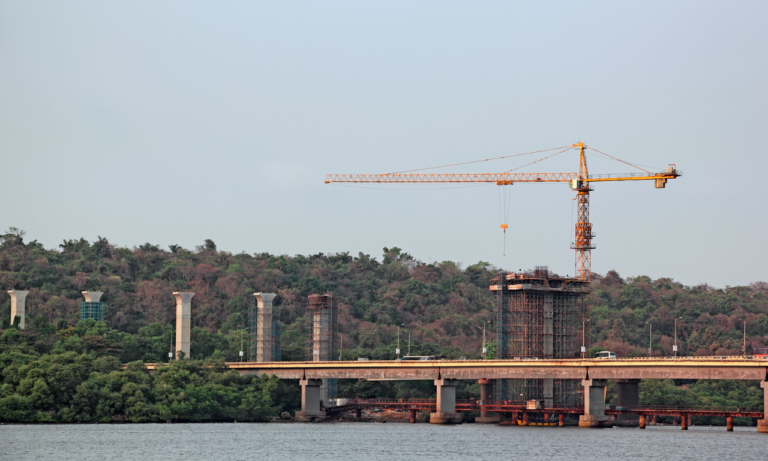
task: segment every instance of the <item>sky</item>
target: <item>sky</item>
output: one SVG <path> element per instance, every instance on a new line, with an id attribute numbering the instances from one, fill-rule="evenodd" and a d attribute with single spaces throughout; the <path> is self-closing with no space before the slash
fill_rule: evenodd
<path id="1" fill-rule="evenodd" d="M 382 248 L 397 246 L 425 263 L 448 260 L 467 266 L 482 260 L 509 271 L 543 265 L 562 275 L 573 275 L 574 194 L 564 183 L 508 185 L 509 214 L 501 213 L 498 185 L 435 185 L 323 184 L 326 173 L 386 173 L 538 151 L 581 142 L 619 159 L 658 170 L 674 163 L 684 175 L 657 190 L 650 181 L 597 184 L 591 195 L 591 219 L 596 237 L 592 260 L 593 272 L 618 271 L 621 276 L 669 277 L 688 285 L 735 286 L 768 279 L 765 189 L 768 178 L 768 110 L 768 1 L 584 1 L 580 2 L 330 1 L 135 1 L 0 1 L 0 228 L 17 227 L 49 248 L 69 239 L 105 237 L 119 246 L 178 244 L 190 249 L 211 238 L 223 251 L 272 254 L 365 253 L 381 259 Z M 424 172 L 499 172 L 517 168 L 544 156 L 547 152 Z M 570 151 L 516 171 L 569 172 L 578 170 L 578 154 Z M 625 173 L 639 170 L 593 153 L 587 157 L 590 173 Z M 508 221 L 505 244 L 500 222 Z"/>

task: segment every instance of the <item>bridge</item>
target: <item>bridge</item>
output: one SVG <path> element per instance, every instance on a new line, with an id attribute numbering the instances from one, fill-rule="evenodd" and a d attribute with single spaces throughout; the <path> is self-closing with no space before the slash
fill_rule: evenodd
<path id="1" fill-rule="evenodd" d="M 230 362 L 226 365 L 242 374 L 275 375 L 278 379 L 299 379 L 302 389 L 302 408 L 296 415 L 298 420 L 324 419 L 327 413 L 320 408 L 320 387 L 323 379 L 412 380 L 432 380 L 436 387 L 436 400 L 429 421 L 436 424 L 460 423 L 462 419 L 458 412 L 465 409 L 456 403 L 455 392 L 458 380 L 478 380 L 481 386 L 480 422 L 499 422 L 505 413 L 514 413 L 513 409 L 490 408 L 491 379 L 553 379 L 580 380 L 584 389 L 583 394 L 584 406 L 570 411 L 551 409 L 550 414 L 579 413 L 579 425 L 583 427 L 602 427 L 612 425 L 611 414 L 605 407 L 605 388 L 609 379 L 617 381 L 619 406 L 627 408 L 638 406 L 638 383 L 643 379 L 723 379 L 760 381 L 765 393 L 764 408 L 768 408 L 768 360 L 742 357 L 680 357 L 663 358 L 539 360 L 535 359 L 493 360 L 375 361 L 290 362 Z M 762 414 L 758 422 L 758 432 L 768 433 L 768 421 Z M 629 425 L 638 425 L 638 420 L 631 420 Z M 634 413 L 643 417 L 643 412 Z"/>

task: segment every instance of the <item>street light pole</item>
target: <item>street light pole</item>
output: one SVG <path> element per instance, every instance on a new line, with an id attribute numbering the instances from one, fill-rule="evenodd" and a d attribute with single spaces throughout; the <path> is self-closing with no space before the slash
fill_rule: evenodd
<path id="1" fill-rule="evenodd" d="M 648 356 L 651 357 L 652 353 L 652 324 L 649 320 L 645 323 L 649 324 L 650 330 L 649 337 L 649 341 Z"/>
<path id="2" fill-rule="evenodd" d="M 677 357 L 678 350 L 677 339 L 677 330 L 676 321 L 679 319 L 683 320 L 682 319 L 682 317 L 676 317 L 675 320 L 675 340 L 673 348 L 675 358 L 676 357 Z"/>
<path id="3" fill-rule="evenodd" d="M 397 347 L 396 352 L 398 360 L 400 357 L 400 346 L 399 342 L 400 336 L 400 325 L 398 325 L 397 328 Z"/>
<path id="4" fill-rule="evenodd" d="M 590 319 L 582 319 L 582 342 L 581 351 L 582 359 L 586 358 L 585 357 L 586 352 L 585 341 L 585 326 L 586 322 L 590 322 L 592 320 Z"/>
<path id="5" fill-rule="evenodd" d="M 742 346 L 743 351 L 743 355 L 745 358 L 746 354 L 746 318 L 743 323 L 744 323 L 743 344 L 743 348 Z"/>

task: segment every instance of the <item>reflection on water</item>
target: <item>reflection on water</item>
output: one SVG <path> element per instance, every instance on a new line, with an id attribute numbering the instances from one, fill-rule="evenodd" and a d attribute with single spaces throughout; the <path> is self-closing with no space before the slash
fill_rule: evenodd
<path id="1" fill-rule="evenodd" d="M 758 434 L 755 428 L 738 428 L 728 434 L 724 427 L 693 427 L 684 432 L 677 427 L 652 427 L 645 430 L 623 428 L 599 429 L 494 426 L 469 424 L 457 426 L 436 426 L 427 424 L 335 423 L 308 424 L 292 423 L 271 423 L 267 424 L 158 424 L 136 425 L 0 425 L 0 460 L 56 460 L 99 461 L 123 459 L 150 460 L 182 459 L 187 460 L 331 460 L 349 459 L 372 460 L 478 459 L 565 460 L 649 459 L 688 460 L 768 460 L 768 434 Z"/>

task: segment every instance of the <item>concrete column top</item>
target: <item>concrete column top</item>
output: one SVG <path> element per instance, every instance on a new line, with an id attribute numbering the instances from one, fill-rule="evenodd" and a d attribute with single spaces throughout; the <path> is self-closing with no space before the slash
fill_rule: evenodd
<path id="1" fill-rule="evenodd" d="M 100 299 L 103 294 L 103 292 L 95 291 L 83 291 L 80 293 L 82 293 L 84 297 L 86 302 L 93 302 L 95 303 L 100 302 Z"/>
<path id="2" fill-rule="evenodd" d="M 617 384 L 624 383 L 640 383 L 641 379 L 615 379 L 615 381 Z"/>
<path id="3" fill-rule="evenodd" d="M 761 384 L 761 388 L 766 389 L 768 390 L 768 381 L 762 381 Z M 766 391 L 767 392 L 768 394 L 768 391 Z"/>
<path id="4" fill-rule="evenodd" d="M 10 295 L 12 300 L 19 301 L 23 302 L 28 294 L 29 293 L 28 291 L 20 290 L 9 290 L 7 291 Z"/>
<path id="5" fill-rule="evenodd" d="M 174 297 L 176 298 L 177 304 L 180 303 L 190 303 L 195 294 L 194 292 L 173 292 Z"/>
<path id="6" fill-rule="evenodd" d="M 271 305 L 273 301 L 276 296 L 276 293 L 264 293 L 260 292 L 258 293 L 254 293 L 255 298 L 256 296 L 258 307 L 262 308 L 266 305 Z"/>
<path id="7" fill-rule="evenodd" d="M 492 382 L 490 379 L 484 378 L 482 378 L 478 380 L 478 383 L 482 385 L 489 384 Z"/>
<path id="8" fill-rule="evenodd" d="M 607 379 L 584 379 L 586 380 L 582 380 L 582 385 L 585 387 L 606 387 L 608 384 Z"/>
<path id="9" fill-rule="evenodd" d="M 433 383 L 437 386 L 441 386 L 456 387 L 458 384 L 458 379 L 445 378 L 443 379 L 435 379 Z"/>
<path id="10" fill-rule="evenodd" d="M 305 379 L 301 379 L 300 381 L 300 385 L 303 386 L 311 386 L 309 387 L 316 386 L 321 386 L 322 384 L 322 379 L 316 379 L 309 378 Z"/>

